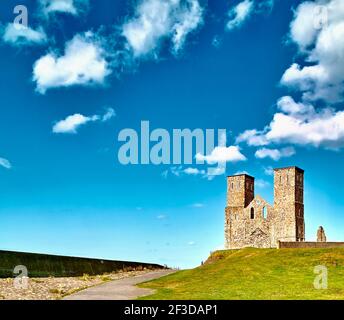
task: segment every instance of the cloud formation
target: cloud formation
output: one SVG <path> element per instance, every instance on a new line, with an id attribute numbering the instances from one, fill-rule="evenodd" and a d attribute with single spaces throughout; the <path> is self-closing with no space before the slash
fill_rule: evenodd
<path id="1" fill-rule="evenodd" d="M 89 32 L 82 35 L 77 35 L 70 41 L 66 45 L 64 55 L 59 55 L 54 52 L 49 53 L 35 62 L 33 70 L 33 79 L 36 83 L 38 92 L 44 94 L 48 89 L 60 87 L 66 87 L 78 85 L 100 85 L 104 84 L 105 79 L 111 72 L 109 65 L 105 58 L 105 53 L 100 43 L 92 33 Z"/>
<path id="2" fill-rule="evenodd" d="M 12 166 L 9 160 L 0 157 L 0 166 L 6 169 L 11 169 L 12 167 Z"/>
<path id="3" fill-rule="evenodd" d="M 303 55 L 304 63 L 294 63 L 285 72 L 281 80 L 283 85 L 300 90 L 303 94 L 303 100 L 312 101 L 321 99 L 329 103 L 336 103 L 344 100 L 344 91 L 343 87 L 344 77 L 344 2 L 341 0 L 317 0 L 313 2 L 308 1 L 300 4 L 295 12 L 293 20 L 290 27 L 290 38 L 298 47 L 299 53 Z"/>
<path id="4" fill-rule="evenodd" d="M 247 160 L 245 156 L 240 152 L 240 148 L 237 146 L 232 146 L 228 147 L 222 146 L 218 146 L 214 148 L 214 150 L 208 155 L 203 155 L 199 153 L 196 156 L 196 160 L 199 161 L 204 161 L 209 164 L 212 165 L 218 163 L 234 162 L 243 161 Z"/>
<path id="5" fill-rule="evenodd" d="M 274 115 L 272 121 L 262 130 L 254 129 L 245 131 L 237 137 L 237 143 L 245 142 L 250 146 L 267 146 L 273 144 L 293 144 L 303 146 L 320 147 L 337 150 L 344 147 L 344 111 L 334 109 L 333 105 L 344 100 L 344 54 L 344 2 L 340 0 L 316 0 L 312 2 L 306 1 L 300 4 L 295 11 L 293 20 L 290 25 L 290 39 L 298 46 L 298 57 L 302 59 L 304 63 L 294 63 L 286 70 L 280 82 L 290 88 L 295 90 L 297 94 L 302 96 L 301 102 L 297 102 L 290 96 L 281 97 L 277 103 L 277 111 Z M 263 148 L 255 152 L 258 158 L 268 157 L 276 159 L 283 155 L 280 150 Z"/>
<path id="6" fill-rule="evenodd" d="M 237 143 L 244 142 L 251 146 L 265 146 L 271 144 L 283 144 L 310 145 L 316 147 L 324 147 L 330 149 L 338 149 L 344 147 L 344 111 L 336 111 L 329 107 L 317 110 L 312 105 L 304 103 L 297 103 L 290 97 L 284 97 L 279 100 L 278 105 L 279 111 L 275 114 L 271 123 L 264 129 L 260 131 L 255 129 L 246 131 L 237 137 Z"/>
<path id="7" fill-rule="evenodd" d="M 28 45 L 32 45 L 43 44 L 47 42 L 47 37 L 44 31 L 41 27 L 36 30 L 17 23 L 10 23 L 1 31 L 4 42 L 8 43 L 15 46 Z"/>
<path id="8" fill-rule="evenodd" d="M 227 24 L 226 28 L 228 29 L 226 30 L 231 30 L 240 27 L 250 16 L 253 13 L 254 9 L 254 1 L 252 0 L 244 0 L 235 6 L 231 8 L 228 14 L 230 19 Z"/>
<path id="9" fill-rule="evenodd" d="M 228 13 L 229 20 L 226 26 L 226 30 L 229 31 L 239 28 L 254 14 L 258 14 L 264 12 L 272 10 L 274 4 L 274 0 L 258 0 L 260 1 L 252 0 L 244 0 L 231 8 Z"/>
<path id="10" fill-rule="evenodd" d="M 270 158 L 273 160 L 277 161 L 284 157 L 290 157 L 294 155 L 296 153 L 294 148 L 292 147 L 285 147 L 287 148 L 278 149 L 274 149 L 262 148 L 257 150 L 255 154 L 255 157 L 259 159 Z"/>
<path id="11" fill-rule="evenodd" d="M 86 10 L 89 5 L 89 0 L 39 0 L 41 9 L 44 15 L 49 16 L 47 15 L 58 13 L 63 13 L 70 14 L 76 16 L 80 14 L 82 12 Z"/>
<path id="12" fill-rule="evenodd" d="M 172 53 L 178 53 L 183 47 L 188 34 L 197 29 L 203 23 L 203 10 L 197 0 L 144 0 L 140 2 L 135 11 L 135 16 L 127 21 L 122 28 L 122 34 L 126 39 L 128 48 L 132 51 L 135 58 L 147 55 L 155 55 L 160 47 L 162 40 L 169 39 L 172 44 Z"/>
<path id="13" fill-rule="evenodd" d="M 63 120 L 59 121 L 54 125 L 52 129 L 53 133 L 63 133 L 76 134 L 78 129 L 82 126 L 90 122 L 94 122 L 99 121 L 104 122 L 108 121 L 114 117 L 115 113 L 114 109 L 110 108 L 109 108 L 103 116 L 96 115 L 90 116 L 85 116 L 81 114 L 77 114 L 71 115 L 67 117 Z"/>
<path id="14" fill-rule="evenodd" d="M 206 176 L 206 170 L 198 169 L 199 168 L 189 167 L 185 168 L 182 166 L 173 166 L 175 167 L 171 167 L 170 169 L 163 172 L 162 175 L 165 178 L 167 178 L 169 174 L 171 174 L 177 177 L 186 176 L 196 176 L 200 175 L 202 176 Z"/>

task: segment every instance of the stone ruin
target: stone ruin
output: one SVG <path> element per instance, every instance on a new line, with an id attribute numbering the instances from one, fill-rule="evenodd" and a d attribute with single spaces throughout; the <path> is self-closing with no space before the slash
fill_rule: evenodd
<path id="1" fill-rule="evenodd" d="M 254 188 L 254 182 L 255 178 L 245 174 L 230 176 L 227 179 L 227 205 L 225 211 L 225 245 L 226 249 L 238 249 L 246 247 L 269 248 L 277 248 L 279 242 L 305 242 L 304 203 L 304 170 L 297 167 L 289 167 L 274 170 L 274 201 L 273 206 L 259 195 L 255 195 Z"/>
<path id="2" fill-rule="evenodd" d="M 327 241 L 324 229 L 322 226 L 320 226 L 317 232 L 317 242 L 327 242 Z"/>

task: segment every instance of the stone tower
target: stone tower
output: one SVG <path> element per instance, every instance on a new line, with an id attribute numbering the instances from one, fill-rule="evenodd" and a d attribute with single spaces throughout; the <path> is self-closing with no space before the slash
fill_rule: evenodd
<path id="1" fill-rule="evenodd" d="M 226 242 L 227 244 L 240 241 L 240 234 L 244 232 L 245 226 L 242 222 L 244 218 L 244 209 L 253 201 L 254 197 L 254 177 L 244 174 L 227 177 L 227 199 L 225 228 Z M 233 244 L 231 247 L 234 248 Z"/>
<path id="2" fill-rule="evenodd" d="M 274 171 L 274 200 L 275 222 L 276 241 L 305 241 L 304 212 L 304 172 L 302 169 L 295 167 L 286 167 L 288 168 L 276 169 Z"/>
<path id="3" fill-rule="evenodd" d="M 243 175 L 229 176 L 227 179 L 227 207 L 237 208 L 239 207 L 242 208 L 246 207 L 250 204 L 254 197 L 254 178 L 245 174 L 241 174 Z"/>
<path id="4" fill-rule="evenodd" d="M 317 232 L 317 242 L 327 242 L 327 238 L 326 237 L 324 228 L 321 226 L 320 226 Z"/>
<path id="5" fill-rule="evenodd" d="M 254 188 L 254 177 L 244 174 L 227 177 L 227 199 L 225 211 L 225 247 L 228 249 L 237 249 L 245 247 L 272 248 L 277 247 L 279 241 L 295 242 L 305 240 L 304 213 L 303 195 L 304 181 L 304 171 L 296 167 L 289 167 L 274 170 L 274 205 L 272 206 L 259 195 L 255 195 Z"/>

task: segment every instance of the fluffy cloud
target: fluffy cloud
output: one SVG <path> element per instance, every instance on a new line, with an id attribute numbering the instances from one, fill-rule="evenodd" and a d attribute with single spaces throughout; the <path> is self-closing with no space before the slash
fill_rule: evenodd
<path id="1" fill-rule="evenodd" d="M 212 165 L 212 164 L 221 163 L 232 162 L 245 161 L 246 157 L 240 152 L 240 148 L 237 146 L 233 146 L 227 147 L 223 146 L 218 146 L 208 155 L 203 155 L 198 153 L 196 156 L 196 160 L 199 161 L 204 161 Z"/>
<path id="2" fill-rule="evenodd" d="M 232 30 L 232 29 L 240 27 L 250 16 L 253 13 L 254 9 L 254 1 L 252 0 L 244 0 L 232 8 L 230 10 L 228 14 L 230 18 L 226 26 L 227 30 Z"/>
<path id="3" fill-rule="evenodd" d="M 172 41 L 172 51 L 177 54 L 182 48 L 189 33 L 197 29 L 201 24 L 203 20 L 203 11 L 198 0 L 143 0 L 137 7 L 135 13 L 135 17 L 126 22 L 123 26 L 122 33 L 126 40 L 129 47 L 132 51 L 135 58 L 149 54 L 155 54 L 162 40 L 168 38 Z"/>
<path id="4" fill-rule="evenodd" d="M 96 115 L 90 116 L 85 116 L 81 114 L 76 114 L 68 116 L 67 118 L 56 123 L 53 127 L 52 131 L 55 133 L 67 133 L 76 134 L 79 127 L 86 124 L 90 122 L 101 121 L 103 122 L 108 121 L 115 116 L 115 111 L 111 108 L 109 108 L 103 116 Z"/>
<path id="5" fill-rule="evenodd" d="M 89 4 L 89 0 L 39 0 L 40 2 L 41 10 L 43 14 L 48 15 L 54 13 L 65 13 L 73 15 L 77 15 L 82 12 L 87 8 Z"/>
<path id="6" fill-rule="evenodd" d="M 11 163 L 9 162 L 10 161 L 4 158 L 0 158 L 0 166 L 5 168 L 6 169 L 11 169 L 12 167 Z"/>
<path id="7" fill-rule="evenodd" d="M 281 84 L 300 90 L 303 94 L 303 99 L 312 101 L 320 99 L 324 100 L 328 103 L 334 103 L 343 101 L 344 97 L 344 91 L 343 87 L 344 77 L 344 11 L 344 2 L 341 0 L 319 0 L 312 2 L 305 2 L 300 5 L 295 12 L 295 15 L 290 27 L 290 39 L 297 44 L 300 52 L 303 56 L 305 62 L 301 64 L 295 63 L 285 72 L 281 80 Z"/>
<path id="8" fill-rule="evenodd" d="M 279 101 L 278 105 L 280 112 L 275 114 L 271 123 L 263 130 L 247 130 L 237 138 L 237 142 L 245 142 L 249 145 L 254 146 L 262 146 L 274 143 L 290 143 L 300 145 L 310 145 L 316 147 L 324 147 L 330 149 L 338 149 L 344 147 L 344 111 L 336 111 L 331 108 L 324 108 L 317 111 L 314 107 L 309 104 L 296 103 L 291 97 L 284 97 Z"/>
<path id="9" fill-rule="evenodd" d="M 46 43 L 47 37 L 45 33 L 41 27 L 36 30 L 32 29 L 23 25 L 16 23 L 9 23 L 2 32 L 2 37 L 5 42 L 16 46 L 25 45 L 41 44 Z"/>
<path id="10" fill-rule="evenodd" d="M 292 147 L 286 147 L 288 148 L 278 149 L 272 149 L 264 148 L 257 150 L 255 154 L 256 158 L 262 159 L 267 158 L 271 158 L 271 159 L 276 161 L 279 160 L 284 157 L 289 157 L 295 154 L 295 149 Z"/>
<path id="11" fill-rule="evenodd" d="M 229 19 L 231 19 L 227 22 L 226 29 L 229 31 L 241 27 L 253 14 L 258 13 L 269 11 L 273 8 L 274 0 L 254 1 L 256 0 L 244 0 L 231 8 L 228 13 Z"/>
<path id="12" fill-rule="evenodd" d="M 344 147 L 344 111 L 334 109 L 331 105 L 343 101 L 344 97 L 343 85 L 344 81 L 344 2 L 340 0 L 317 0 L 312 2 L 308 1 L 301 3 L 295 11 L 293 20 L 290 26 L 290 38 L 298 47 L 299 58 L 303 59 L 305 63 L 293 63 L 285 72 L 280 83 L 296 90 L 297 93 L 302 95 L 302 102 L 297 102 L 290 96 L 282 97 L 277 103 L 278 110 L 275 114 L 271 123 L 262 130 L 247 130 L 238 136 L 237 143 L 244 142 L 251 146 L 267 146 L 273 144 L 285 144 L 308 145 L 316 147 L 323 147 L 329 149 L 339 149 Z M 280 156 L 278 150 L 265 148 L 257 151 L 256 156 L 261 157 L 268 154 L 271 158 Z M 326 106 L 316 107 L 317 100 L 321 100 Z"/>
<path id="13" fill-rule="evenodd" d="M 105 58 L 105 54 L 99 41 L 97 41 L 92 33 L 87 33 L 83 35 L 77 35 L 70 41 L 66 45 L 64 55 L 60 56 L 52 52 L 42 57 L 34 64 L 33 79 L 37 85 L 37 91 L 43 94 L 50 88 L 65 87 L 76 85 L 80 85 L 103 84 L 105 79 L 111 72 L 111 71 Z"/>

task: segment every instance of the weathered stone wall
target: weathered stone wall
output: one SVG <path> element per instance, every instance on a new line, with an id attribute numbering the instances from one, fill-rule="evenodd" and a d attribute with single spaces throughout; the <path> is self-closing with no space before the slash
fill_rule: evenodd
<path id="1" fill-rule="evenodd" d="M 276 219 L 275 223 L 276 229 L 276 239 L 282 241 L 304 241 L 305 237 L 304 222 L 303 188 L 304 175 L 304 171 L 295 167 L 290 167 L 288 168 L 276 169 L 274 176 L 274 209 L 276 213 Z"/>
<path id="2" fill-rule="evenodd" d="M 272 206 L 259 196 L 254 196 L 254 178 L 247 175 L 228 176 L 227 197 L 227 206 L 225 210 L 225 245 L 227 249 L 239 249 L 244 247 L 277 248 L 277 241 L 304 241 L 305 237 L 304 222 L 303 187 L 304 171 L 295 167 L 275 169 L 274 186 L 274 206 Z"/>
<path id="3" fill-rule="evenodd" d="M 290 248 L 288 249 L 299 248 L 344 248 L 344 242 L 279 242 L 278 244 L 278 248 L 281 249 L 286 248 L 284 249 Z"/>
<path id="4" fill-rule="evenodd" d="M 227 207 L 245 207 L 250 204 L 254 197 L 254 178 L 243 174 L 244 175 L 231 176 L 227 178 Z"/>

